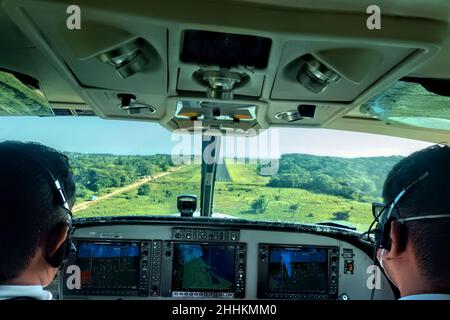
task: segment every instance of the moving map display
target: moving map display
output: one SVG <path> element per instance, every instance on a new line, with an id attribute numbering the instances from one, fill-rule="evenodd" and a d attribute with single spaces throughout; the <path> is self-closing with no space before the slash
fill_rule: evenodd
<path id="1" fill-rule="evenodd" d="M 214 292 L 229 291 L 234 290 L 235 278 L 236 247 L 232 245 L 217 245 L 195 244 L 174 244 L 174 260 L 173 273 L 172 290 L 177 291 L 210 291 Z"/>
<path id="2" fill-rule="evenodd" d="M 283 248 L 271 247 L 270 252 L 269 265 L 268 272 L 269 284 L 268 288 L 270 292 L 299 293 L 325 293 L 327 289 L 327 279 L 328 257 L 327 249 L 321 248 Z"/>

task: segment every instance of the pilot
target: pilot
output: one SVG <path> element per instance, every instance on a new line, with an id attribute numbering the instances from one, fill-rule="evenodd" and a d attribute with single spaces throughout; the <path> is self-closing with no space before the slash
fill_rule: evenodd
<path id="1" fill-rule="evenodd" d="M 0 257 L 0 300 L 10 299 L 29 300 L 52 300 L 52 294 L 44 289 L 54 280 L 60 266 L 66 261 L 71 248 L 70 234 L 71 230 L 71 209 L 75 200 L 75 185 L 66 156 L 55 150 L 40 144 L 6 141 L 0 143 Z"/>
<path id="2" fill-rule="evenodd" d="M 395 165 L 388 175 L 383 188 L 383 197 L 387 205 L 380 215 L 378 232 L 375 241 L 378 246 L 377 257 L 387 276 L 400 291 L 401 300 L 450 300 L 450 151 L 450 147 L 445 145 L 436 145 L 416 152 L 405 158 Z"/>

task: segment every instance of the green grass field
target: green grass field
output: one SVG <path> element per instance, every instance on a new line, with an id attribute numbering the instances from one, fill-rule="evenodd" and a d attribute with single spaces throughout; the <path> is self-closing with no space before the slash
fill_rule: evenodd
<path id="1" fill-rule="evenodd" d="M 163 177 L 148 183 L 150 187 L 149 195 L 137 195 L 137 188 L 117 195 L 88 207 L 86 210 L 79 211 L 74 213 L 75 217 L 109 216 L 126 215 L 162 215 L 175 214 L 178 212 L 176 206 L 177 196 L 181 194 L 194 194 L 199 195 L 200 191 L 200 166 L 196 165 L 183 168 L 172 174 Z"/>
<path id="2" fill-rule="evenodd" d="M 229 161 L 226 161 L 227 168 L 231 178 L 234 184 L 247 185 L 266 185 L 269 181 L 271 177 L 263 177 L 256 174 L 257 170 L 257 164 L 239 164 L 233 163 Z"/>
<path id="3" fill-rule="evenodd" d="M 355 225 L 360 232 L 366 230 L 371 221 L 371 204 L 354 201 L 340 197 L 313 193 L 301 189 L 265 187 L 268 177 L 261 177 L 256 174 L 256 165 L 232 164 L 228 163 L 227 165 L 232 181 L 216 183 L 214 203 L 214 212 L 230 215 L 241 219 L 275 221 L 310 223 L 314 223 L 322 221 L 333 221 Z M 174 173 L 149 183 L 151 191 L 146 195 L 137 195 L 137 189 L 127 192 L 97 203 L 84 210 L 75 213 L 75 217 L 126 215 L 160 215 L 177 214 L 176 197 L 180 194 L 195 194 L 199 196 L 200 191 L 200 165 L 193 165 L 181 169 Z M 268 200 L 268 205 L 266 211 L 262 213 L 255 213 L 251 207 L 251 202 L 263 194 Z M 335 220 L 334 212 L 348 212 L 348 219 L 339 221 Z M 292 210 L 292 205 L 298 205 L 297 211 Z"/>

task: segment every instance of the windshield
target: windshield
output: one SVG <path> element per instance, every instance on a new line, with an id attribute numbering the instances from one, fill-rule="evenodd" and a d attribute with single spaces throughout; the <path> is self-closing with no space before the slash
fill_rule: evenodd
<path id="1" fill-rule="evenodd" d="M 383 182 L 390 169 L 403 157 L 430 144 L 418 141 L 375 135 L 319 129 L 270 129 L 253 138 L 222 137 L 213 201 L 213 218 L 236 218 L 265 221 L 279 221 L 304 223 L 335 222 L 354 225 L 360 231 L 366 230 L 371 221 L 371 203 L 380 201 Z M 75 217 L 150 215 L 165 215 L 179 216 L 176 197 L 185 193 L 198 196 L 197 214 L 200 214 L 202 136 L 172 133 L 155 123 L 104 120 L 94 117 L 0 117 L 0 139 L 39 142 L 61 151 L 69 157 L 77 188 L 77 200 L 73 211 Z"/>
<path id="2" fill-rule="evenodd" d="M 366 231 L 372 221 L 371 207 L 373 202 L 382 202 L 381 194 L 385 179 L 392 167 L 404 157 L 431 144 L 424 142 L 378 135 L 321 129 L 286 129 L 271 129 L 256 138 L 250 138 L 246 143 L 256 146 L 250 159 L 234 158 L 224 150 L 223 163 L 218 165 L 214 208 L 214 212 L 251 220 L 315 223 L 324 222 L 350 226 L 360 231 Z"/>

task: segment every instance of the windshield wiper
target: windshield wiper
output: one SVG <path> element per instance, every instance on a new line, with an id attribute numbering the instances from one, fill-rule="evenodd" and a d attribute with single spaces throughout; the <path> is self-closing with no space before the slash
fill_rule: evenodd
<path id="1" fill-rule="evenodd" d="M 325 222 L 320 222 L 316 223 L 316 225 L 320 225 L 327 226 L 343 228 L 350 230 L 356 231 L 356 227 L 352 225 L 345 224 L 337 222 L 323 221 Z"/>

